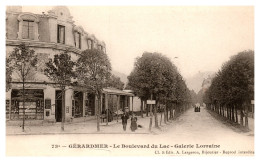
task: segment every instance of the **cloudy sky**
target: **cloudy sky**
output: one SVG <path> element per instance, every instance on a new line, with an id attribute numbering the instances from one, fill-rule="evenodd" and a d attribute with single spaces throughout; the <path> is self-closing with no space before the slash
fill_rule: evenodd
<path id="1" fill-rule="evenodd" d="M 94 34 L 100 40 L 106 41 L 107 51 L 111 61 L 113 70 L 129 75 L 133 68 L 134 62 L 136 57 L 141 56 L 144 51 L 153 52 L 159 52 L 167 56 L 176 64 L 184 78 L 190 77 L 200 71 L 217 71 L 224 62 L 228 60 L 230 56 L 236 54 L 237 52 L 249 49 L 254 49 L 254 7 L 230 7 L 174 7 L 167 6 L 161 7 L 98 7 L 68 6 L 76 25 L 81 25 L 87 33 Z M 52 8 L 51 6 L 43 7 L 29 7 L 23 6 L 23 11 L 38 13 L 46 12 Z"/>

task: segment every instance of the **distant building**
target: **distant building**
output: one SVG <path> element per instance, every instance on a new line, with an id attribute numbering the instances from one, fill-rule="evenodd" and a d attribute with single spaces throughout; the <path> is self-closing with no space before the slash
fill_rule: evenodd
<path id="1" fill-rule="evenodd" d="M 130 111 L 132 111 L 136 113 L 139 113 L 141 110 L 141 103 L 142 105 L 141 100 L 138 96 L 135 95 L 133 98 L 133 101 L 130 102 Z M 123 90 L 126 92 L 134 94 L 132 90 Z"/>
<path id="2" fill-rule="evenodd" d="M 204 94 L 206 90 L 210 87 L 211 83 L 212 83 L 213 75 L 211 77 L 209 74 L 207 78 L 204 78 L 204 79 L 202 83 L 202 93 Z"/>

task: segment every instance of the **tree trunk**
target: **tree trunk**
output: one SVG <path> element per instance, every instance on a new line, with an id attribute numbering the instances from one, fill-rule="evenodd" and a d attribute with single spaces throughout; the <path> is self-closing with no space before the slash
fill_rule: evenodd
<path id="1" fill-rule="evenodd" d="M 108 125 L 109 115 L 108 102 L 108 96 L 110 95 L 106 94 L 105 95 L 105 103 L 106 117 L 106 125 Z M 129 108 L 130 110 L 130 105 Z"/>
<path id="2" fill-rule="evenodd" d="M 248 120 L 248 108 L 249 104 L 247 102 L 245 105 L 245 126 L 248 130 L 249 129 Z"/>
<path id="3" fill-rule="evenodd" d="M 179 111 L 179 106 L 177 102 L 175 105 L 175 110 L 173 116 L 173 118 L 174 120 L 177 115 Z"/>
<path id="4" fill-rule="evenodd" d="M 159 128 L 158 122 L 157 109 L 157 108 L 159 104 L 159 101 L 155 106 L 154 111 L 155 123 L 155 127 L 158 128 Z"/>
<path id="5" fill-rule="evenodd" d="M 149 111 L 150 106 L 149 109 L 147 105 L 147 100 L 145 100 L 144 104 L 146 111 L 146 117 L 148 117 Z"/>
<path id="6" fill-rule="evenodd" d="M 220 115 L 223 116 L 223 109 L 221 103 L 220 106 Z"/>
<path id="7" fill-rule="evenodd" d="M 237 112 L 237 108 L 235 108 L 236 121 L 237 124 L 238 122 L 238 117 Z"/>
<path id="8" fill-rule="evenodd" d="M 231 122 L 232 120 L 232 108 L 233 107 L 229 106 L 229 118 Z"/>
<path id="9" fill-rule="evenodd" d="M 169 104 L 166 104 L 166 120 L 168 123 L 169 119 Z"/>
<path id="10" fill-rule="evenodd" d="M 231 112 L 230 105 L 228 105 L 228 119 L 231 120 Z"/>
<path id="11" fill-rule="evenodd" d="M 231 120 L 233 123 L 234 117 L 233 106 L 232 104 L 230 108 L 231 116 Z"/>
<path id="12" fill-rule="evenodd" d="M 162 114 L 163 112 L 161 110 L 160 115 L 161 113 L 160 121 L 160 125 L 161 127 L 162 119 Z"/>
<path id="13" fill-rule="evenodd" d="M 153 105 L 151 103 L 150 105 L 150 118 L 149 129 L 151 132 L 152 124 L 152 115 L 153 117 L 152 112 L 153 114 L 152 109 Z M 151 93 L 151 99 L 152 101 L 153 96 Z"/>
<path id="14" fill-rule="evenodd" d="M 149 105 L 150 109 L 150 120 L 149 127 L 149 131 L 151 131 L 152 125 L 152 106 L 154 105 L 151 104 Z"/>
<path id="15" fill-rule="evenodd" d="M 25 93 L 24 95 L 25 91 L 24 93 L 25 89 L 25 85 L 24 87 L 25 81 L 23 77 L 23 119 L 22 128 L 22 132 L 24 132 L 25 118 Z"/>
<path id="16" fill-rule="evenodd" d="M 238 123 L 238 118 L 237 107 L 235 107 L 235 113 L 236 119 L 236 123 Z"/>
<path id="17" fill-rule="evenodd" d="M 141 116 L 143 119 L 143 100 L 141 98 Z"/>
<path id="18" fill-rule="evenodd" d="M 166 125 L 166 123 L 168 119 L 167 111 L 166 104 L 165 105 L 165 106 L 163 110 L 164 110 L 164 122 Z"/>
<path id="19" fill-rule="evenodd" d="M 243 114 L 243 109 L 242 111 L 243 108 L 241 106 L 240 111 L 240 125 L 243 126 L 244 124 L 243 119 L 244 115 Z"/>
<path id="20" fill-rule="evenodd" d="M 224 117 L 228 118 L 228 108 L 226 104 L 225 107 L 225 112 L 226 116 Z"/>
<path id="21" fill-rule="evenodd" d="M 97 113 L 97 130 L 99 133 L 100 129 L 100 110 L 101 106 L 102 94 L 100 96 L 99 92 L 98 94 L 97 97 L 98 95 L 98 100 Z"/>
<path id="22" fill-rule="evenodd" d="M 222 116 L 225 117 L 225 108 L 223 104 L 222 107 Z"/>
<path id="23" fill-rule="evenodd" d="M 173 120 L 173 104 L 171 104 L 170 109 L 170 120 Z"/>
<path id="24" fill-rule="evenodd" d="M 232 105 L 232 121 L 235 122 L 235 116 L 234 105 Z"/>
<path id="25" fill-rule="evenodd" d="M 229 119 L 229 109 L 228 105 L 226 106 L 227 112 L 227 119 Z"/>
<path id="26" fill-rule="evenodd" d="M 61 126 L 61 130 L 64 131 L 65 116 L 65 88 L 63 88 L 62 91 L 62 119 Z"/>

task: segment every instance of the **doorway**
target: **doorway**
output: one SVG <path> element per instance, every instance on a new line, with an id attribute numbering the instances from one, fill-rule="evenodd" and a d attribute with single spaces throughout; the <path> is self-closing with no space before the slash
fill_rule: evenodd
<path id="1" fill-rule="evenodd" d="M 62 120 L 62 92 L 61 90 L 57 90 L 55 93 L 55 116 L 56 122 L 61 122 Z"/>

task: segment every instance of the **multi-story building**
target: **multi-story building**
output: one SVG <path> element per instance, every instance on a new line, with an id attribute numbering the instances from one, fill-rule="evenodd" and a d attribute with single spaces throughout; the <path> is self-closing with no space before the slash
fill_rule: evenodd
<path id="1" fill-rule="evenodd" d="M 202 85 L 202 93 L 204 94 L 206 90 L 210 87 L 212 80 L 214 76 L 213 74 L 212 76 L 210 75 L 209 74 L 207 78 L 204 78 Z"/>
<path id="2" fill-rule="evenodd" d="M 22 7 L 11 6 L 6 8 L 6 51 L 7 57 L 13 49 L 22 43 L 24 43 L 34 50 L 38 58 L 38 62 L 37 73 L 32 77 L 26 80 L 25 89 L 26 100 L 25 105 L 25 114 L 26 120 L 37 120 L 59 122 L 62 118 L 61 114 L 62 109 L 61 92 L 44 74 L 45 63 L 56 54 L 61 53 L 66 50 L 71 56 L 72 60 L 76 61 L 83 50 L 97 48 L 106 52 L 106 46 L 104 42 L 99 40 L 92 34 L 87 33 L 81 26 L 75 25 L 69 10 L 67 7 L 59 6 L 55 7 L 47 13 L 37 14 L 26 12 L 22 12 Z M 65 95 L 66 121 L 71 120 L 71 118 L 80 118 L 89 115 L 95 115 L 96 111 L 95 106 L 95 96 L 81 90 L 81 88 L 71 86 L 66 90 Z M 11 88 L 6 94 L 6 115 L 8 120 L 18 120 L 23 118 L 22 91 L 22 86 L 20 77 L 13 72 Z"/>

